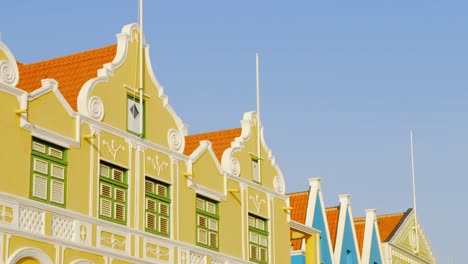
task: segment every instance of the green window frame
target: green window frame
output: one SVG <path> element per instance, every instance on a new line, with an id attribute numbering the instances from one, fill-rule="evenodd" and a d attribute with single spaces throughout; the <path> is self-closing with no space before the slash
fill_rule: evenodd
<path id="1" fill-rule="evenodd" d="M 127 221 L 127 199 L 128 201 L 127 193 L 128 189 L 127 180 L 127 174 L 126 170 L 122 168 L 104 161 L 100 161 L 99 172 L 99 218 L 126 225 Z"/>
<path id="2" fill-rule="evenodd" d="M 249 234 L 249 257 L 250 261 L 257 263 L 262 263 L 260 264 L 268 263 L 268 241 L 269 237 L 267 220 L 252 214 L 249 214 L 248 218 Z"/>
<path id="3" fill-rule="evenodd" d="M 210 199 L 197 195 L 196 200 L 196 223 L 197 227 L 196 230 L 196 244 L 203 247 L 214 250 L 219 250 L 219 203 Z"/>
<path id="4" fill-rule="evenodd" d="M 143 125 L 142 134 L 138 133 L 138 131 L 133 131 L 129 126 L 129 114 L 132 114 L 128 112 L 130 111 L 129 101 L 131 101 L 142 104 L 141 103 L 140 98 L 137 96 L 133 94 L 127 94 L 127 101 L 126 105 L 127 109 L 126 116 L 127 114 L 127 131 L 132 134 L 140 137 L 145 138 L 146 134 L 146 101 L 144 100 L 142 101 L 143 107 L 142 105 L 143 113 Z"/>
<path id="5" fill-rule="evenodd" d="M 168 237 L 170 236 L 170 189 L 168 184 L 155 180 L 149 177 L 145 177 L 145 230 L 152 233 L 163 236 Z"/>
<path id="6" fill-rule="evenodd" d="M 258 183 L 256 184 L 261 184 L 261 170 L 260 172 L 258 166 L 261 166 L 258 158 L 255 157 L 251 159 L 252 171 L 252 176 L 253 182 Z"/>
<path id="7" fill-rule="evenodd" d="M 31 173 L 30 198 L 38 201 L 62 207 L 66 207 L 66 196 L 67 182 L 66 178 L 67 172 L 67 150 L 64 148 L 48 142 L 34 138 L 32 139 L 31 164 Z"/>

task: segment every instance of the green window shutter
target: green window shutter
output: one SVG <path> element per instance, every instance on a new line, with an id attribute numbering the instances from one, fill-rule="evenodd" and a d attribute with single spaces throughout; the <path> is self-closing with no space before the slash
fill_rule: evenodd
<path id="1" fill-rule="evenodd" d="M 31 184 L 31 190 L 30 194 L 32 199 L 37 199 L 44 202 L 60 206 L 65 206 L 66 196 L 66 169 L 67 165 L 66 156 L 66 149 L 60 147 L 50 143 L 37 139 L 32 140 Z"/>
<path id="2" fill-rule="evenodd" d="M 197 195 L 196 201 L 196 205 L 197 237 L 197 244 L 204 247 L 211 249 L 218 250 L 219 246 L 219 218 L 217 206 L 217 203 L 209 199 Z"/>
<path id="3" fill-rule="evenodd" d="M 170 208 L 169 189 L 169 185 L 163 183 L 155 180 L 147 176 L 145 180 L 146 212 L 146 231 L 159 235 L 169 237 L 170 233 Z"/>
<path id="4" fill-rule="evenodd" d="M 249 232 L 249 256 L 250 260 L 254 262 L 263 264 L 268 262 L 268 236 L 267 221 L 264 219 L 254 215 L 249 214 L 248 220 Z"/>
<path id="5" fill-rule="evenodd" d="M 99 216 L 104 219 L 116 222 L 120 224 L 126 224 L 127 218 L 127 191 L 128 187 L 126 181 L 126 171 L 114 165 L 101 161 L 99 168 L 100 182 L 100 201 Z"/>

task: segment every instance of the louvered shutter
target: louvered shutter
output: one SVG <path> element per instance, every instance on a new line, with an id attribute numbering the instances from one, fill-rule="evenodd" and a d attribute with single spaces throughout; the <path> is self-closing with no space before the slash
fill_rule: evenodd
<path id="1" fill-rule="evenodd" d="M 115 195 L 114 198 L 115 200 L 121 202 L 125 202 L 126 200 L 126 194 L 125 190 L 120 189 L 118 188 L 114 188 Z"/>
<path id="2" fill-rule="evenodd" d="M 207 228 L 207 218 L 203 216 L 199 215 L 198 216 L 198 226 L 205 228 Z"/>
<path id="3" fill-rule="evenodd" d="M 198 229 L 198 243 L 200 243 L 206 245 L 207 245 L 207 231 L 203 229 L 199 228 Z"/>
<path id="4" fill-rule="evenodd" d="M 112 176 L 113 180 L 114 180 L 118 182 L 123 182 L 124 180 L 124 175 L 123 171 L 118 170 L 116 169 L 111 170 L 113 171 L 113 175 Z"/>
<path id="5" fill-rule="evenodd" d="M 100 215 L 107 217 L 112 217 L 112 205 L 111 201 L 110 201 L 106 199 L 101 198 L 100 203 Z"/>
<path id="6" fill-rule="evenodd" d="M 268 246 L 268 241 L 267 237 L 261 235 L 260 234 L 259 239 L 258 245 L 259 244 L 262 246 Z"/>
<path id="7" fill-rule="evenodd" d="M 161 233 L 168 234 L 169 232 L 169 219 L 165 217 L 161 217 L 160 215 L 159 220 L 159 232 Z"/>
<path id="8" fill-rule="evenodd" d="M 257 246 L 253 245 L 250 245 L 250 257 L 251 259 L 255 259 L 255 261 L 258 257 L 258 255 L 257 250 L 258 250 Z"/>
<path id="9" fill-rule="evenodd" d="M 39 151 L 37 152 L 44 153 L 45 155 L 46 148 L 47 147 L 43 144 L 37 142 L 33 142 L 32 145 L 32 149 L 35 151 Z"/>
<path id="10" fill-rule="evenodd" d="M 146 203 L 147 208 L 145 209 L 150 210 L 152 210 L 150 211 L 156 212 L 156 201 L 155 201 L 151 199 L 147 198 Z"/>
<path id="11" fill-rule="evenodd" d="M 213 219 L 209 219 L 209 226 L 208 226 L 210 230 L 217 231 L 218 231 L 218 221 Z"/>
<path id="12" fill-rule="evenodd" d="M 37 172 L 48 175 L 48 162 L 40 159 L 34 158 L 34 164 L 33 168 L 35 172 Z"/>
<path id="13" fill-rule="evenodd" d="M 108 166 L 101 164 L 100 165 L 100 176 L 106 177 L 109 178 L 110 176 L 110 168 Z"/>
<path id="14" fill-rule="evenodd" d="M 209 246 L 213 247 L 217 247 L 218 245 L 218 234 L 213 232 L 209 232 Z"/>
<path id="15" fill-rule="evenodd" d="M 159 202 L 159 214 L 168 216 L 169 214 L 169 205 L 165 204 L 166 203 Z"/>
<path id="16" fill-rule="evenodd" d="M 58 159 L 62 159 L 63 157 L 63 152 L 60 150 L 50 147 L 49 148 L 49 155 Z"/>
<path id="17" fill-rule="evenodd" d="M 155 189 L 154 186 L 155 184 L 153 182 L 146 180 L 145 183 L 145 188 L 146 192 L 150 193 L 154 193 L 155 192 L 154 189 Z"/>
<path id="18" fill-rule="evenodd" d="M 167 187 L 163 185 L 159 184 L 157 184 L 157 195 L 164 197 L 168 196 L 167 195 Z"/>
<path id="19" fill-rule="evenodd" d="M 156 215 L 151 213 L 146 213 L 146 228 L 153 230 L 156 230 Z"/>
<path id="20" fill-rule="evenodd" d="M 199 198 L 197 198 L 196 201 L 196 208 L 201 210 L 205 210 L 205 201 Z"/>
<path id="21" fill-rule="evenodd" d="M 210 202 L 206 202 L 206 211 L 212 214 L 216 214 L 216 206 L 215 204 Z"/>
<path id="22" fill-rule="evenodd" d="M 267 249 L 263 248 L 260 247 L 259 250 L 259 260 L 265 262 L 267 261 Z"/>
<path id="23" fill-rule="evenodd" d="M 34 174 L 33 177 L 33 196 L 38 198 L 45 199 L 43 200 L 47 199 L 47 181 L 48 183 L 47 177 L 42 176 L 40 175 Z"/>
<path id="24" fill-rule="evenodd" d="M 258 244 L 258 235 L 256 233 L 252 232 L 250 232 L 249 241 L 253 243 Z"/>
<path id="25" fill-rule="evenodd" d="M 50 201 L 60 204 L 64 204 L 65 186 L 64 182 L 53 180 L 51 180 L 51 184 L 50 189 L 51 187 L 50 196 Z"/>
<path id="26" fill-rule="evenodd" d="M 51 164 L 51 176 L 56 178 L 61 179 L 63 180 L 65 177 L 65 168 L 62 166 L 57 165 L 55 164 Z"/>
<path id="27" fill-rule="evenodd" d="M 116 216 L 114 216 L 116 220 L 125 221 L 125 205 L 117 203 L 114 204 L 115 215 Z"/>

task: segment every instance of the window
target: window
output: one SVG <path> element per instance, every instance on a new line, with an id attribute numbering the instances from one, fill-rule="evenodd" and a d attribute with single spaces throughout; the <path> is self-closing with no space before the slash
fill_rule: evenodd
<path id="1" fill-rule="evenodd" d="M 249 257 L 251 261 L 258 263 L 268 263 L 268 229 L 266 220 L 255 215 L 249 214 L 248 218 L 249 232 Z"/>
<path id="2" fill-rule="evenodd" d="M 168 185 L 152 179 L 146 176 L 145 185 L 145 213 L 146 231 L 169 237 L 170 232 L 170 200 L 169 187 Z"/>
<path id="3" fill-rule="evenodd" d="M 252 169 L 253 181 L 257 183 L 260 183 L 261 181 L 259 167 L 259 160 L 257 158 L 253 158 L 252 161 Z"/>
<path id="4" fill-rule="evenodd" d="M 141 102 L 139 98 L 132 95 L 128 95 L 127 98 L 127 130 L 132 133 L 140 136 L 144 137 L 145 133 L 145 103 L 143 100 L 143 113 L 142 113 Z M 142 114 L 143 115 L 143 128 L 141 128 L 141 124 L 140 121 Z"/>
<path id="5" fill-rule="evenodd" d="M 127 200 L 127 191 L 128 187 L 127 182 L 126 171 L 123 169 L 111 164 L 101 161 L 99 172 L 99 186 L 100 190 L 99 203 L 99 217 L 103 219 L 110 220 L 122 224 L 126 224 Z"/>
<path id="6" fill-rule="evenodd" d="M 197 237 L 197 244 L 204 247 L 217 250 L 219 247 L 219 220 L 218 203 L 209 199 L 197 195 L 196 201 L 196 205 Z"/>
<path id="7" fill-rule="evenodd" d="M 31 190 L 30 195 L 32 199 L 64 207 L 66 204 L 66 180 L 67 160 L 66 149 L 38 139 L 33 139 L 32 142 L 31 176 Z"/>

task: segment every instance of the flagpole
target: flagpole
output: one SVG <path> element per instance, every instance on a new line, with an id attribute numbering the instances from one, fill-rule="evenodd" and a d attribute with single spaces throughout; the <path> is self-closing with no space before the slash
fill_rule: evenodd
<path id="1" fill-rule="evenodd" d="M 256 53 L 256 89 L 257 117 L 257 144 L 258 172 L 258 177 L 260 182 L 261 180 L 261 174 L 260 165 L 261 159 L 260 154 L 261 156 L 260 143 L 260 125 L 261 127 L 260 120 L 260 92 L 259 71 L 259 55 L 260 54 Z"/>
<path id="2" fill-rule="evenodd" d="M 139 0 L 139 14 L 140 34 L 140 38 L 139 67 L 139 93 L 140 113 L 141 113 L 140 118 L 140 137 L 142 137 L 144 132 L 143 127 L 144 106 L 143 105 L 143 52 L 143 40 L 144 42 L 143 35 L 143 0 Z"/>
<path id="3" fill-rule="evenodd" d="M 414 221 L 414 226 L 416 238 L 415 243 L 416 243 L 416 247 L 417 251 L 419 249 L 417 221 L 417 215 L 416 196 L 415 176 L 414 153 L 413 134 L 413 132 L 414 131 L 410 130 L 410 134 L 411 152 L 411 161 L 413 190 L 413 204 L 415 220 Z"/>

